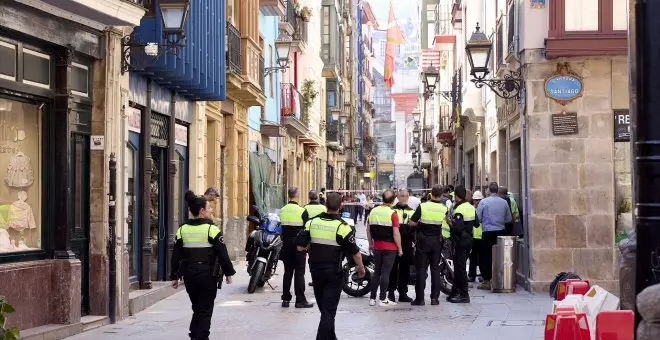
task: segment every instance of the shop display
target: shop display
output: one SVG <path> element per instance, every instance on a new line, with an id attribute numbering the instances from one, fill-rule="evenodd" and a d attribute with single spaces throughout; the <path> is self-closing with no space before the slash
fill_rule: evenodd
<path id="1" fill-rule="evenodd" d="M 8 186 L 15 188 L 26 188 L 33 184 L 34 180 L 33 171 L 30 162 L 30 157 L 26 156 L 23 152 L 18 152 L 10 159 L 7 170 L 5 181 Z"/>
<path id="2" fill-rule="evenodd" d="M 25 229 L 36 229 L 36 223 L 32 209 L 28 203 L 26 203 L 27 195 L 26 191 L 20 191 L 18 194 L 18 200 L 12 203 L 9 209 L 9 215 L 8 224 L 9 228 L 12 228 L 21 231 Z"/>

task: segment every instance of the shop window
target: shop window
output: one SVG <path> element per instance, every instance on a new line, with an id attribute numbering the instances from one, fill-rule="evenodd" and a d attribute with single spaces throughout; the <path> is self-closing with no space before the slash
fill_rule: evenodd
<path id="1" fill-rule="evenodd" d="M 88 97 L 89 91 L 89 67 L 76 63 L 72 63 L 71 74 L 71 85 L 72 93 L 76 95 L 81 96 Z"/>
<path id="2" fill-rule="evenodd" d="M 2 180 L 0 184 L 0 253 L 22 252 L 42 249 L 41 230 L 41 146 L 41 130 L 40 111 L 38 106 L 6 99 L 0 97 L 0 173 Z"/>
<path id="3" fill-rule="evenodd" d="M 16 47 L 17 46 L 0 41 L 0 60 L 2 60 L 2 63 L 0 63 L 0 78 L 3 78 L 11 80 L 16 80 Z"/>
<path id="4" fill-rule="evenodd" d="M 23 51 L 23 83 L 47 89 L 50 88 L 50 56 L 24 48 Z"/>

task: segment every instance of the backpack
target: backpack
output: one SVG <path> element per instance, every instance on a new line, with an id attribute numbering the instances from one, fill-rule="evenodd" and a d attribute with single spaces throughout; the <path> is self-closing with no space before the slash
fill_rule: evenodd
<path id="1" fill-rule="evenodd" d="M 564 281 L 570 279 L 581 279 L 577 274 L 570 272 L 560 272 L 555 278 L 550 285 L 549 294 L 553 299 L 557 299 L 557 295 L 558 285 L 560 281 Z"/>

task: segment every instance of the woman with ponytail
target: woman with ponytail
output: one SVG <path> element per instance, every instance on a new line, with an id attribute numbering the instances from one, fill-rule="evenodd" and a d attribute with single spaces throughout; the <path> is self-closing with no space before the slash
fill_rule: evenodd
<path id="1" fill-rule="evenodd" d="M 226 283 L 231 284 L 235 271 L 231 262 L 219 228 L 214 224 L 212 209 L 207 199 L 203 196 L 197 196 L 191 191 L 186 191 L 185 198 L 192 217 L 176 231 L 176 242 L 173 250 L 171 268 L 172 287 L 178 288 L 179 281 L 183 276 L 185 283 L 185 287 L 192 304 L 193 314 L 189 330 L 189 335 L 192 340 L 208 340 L 214 303 L 218 287 L 218 276 L 214 272 L 214 265 L 217 261 L 226 276 Z"/>

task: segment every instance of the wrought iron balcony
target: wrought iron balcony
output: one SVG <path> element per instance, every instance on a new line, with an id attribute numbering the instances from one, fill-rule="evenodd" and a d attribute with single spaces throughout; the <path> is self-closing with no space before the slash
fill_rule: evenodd
<path id="1" fill-rule="evenodd" d="M 296 16 L 293 0 L 285 0 L 286 6 L 286 11 L 284 15 L 280 16 L 279 29 L 287 32 L 292 35 L 294 32 L 294 28 Z"/>
<path id="2" fill-rule="evenodd" d="M 454 138 L 454 122 L 452 108 L 448 105 L 441 105 L 440 108 L 440 118 L 439 123 L 440 123 L 437 135 L 437 141 L 446 145 L 450 144 Z"/>
<path id="3" fill-rule="evenodd" d="M 227 50 L 226 54 L 227 64 L 227 68 L 228 72 L 238 75 L 242 75 L 241 50 L 241 42 L 240 31 L 229 22 L 227 22 Z"/>
<path id="4" fill-rule="evenodd" d="M 294 32 L 292 36 L 292 47 L 303 53 L 307 45 L 308 39 L 308 22 L 301 17 L 296 15 L 293 21 L 293 30 Z"/>
<path id="5" fill-rule="evenodd" d="M 306 134 L 309 130 L 307 124 L 304 123 L 301 116 L 301 95 L 294 85 L 289 83 L 282 83 L 281 86 L 281 116 L 283 125 L 289 130 L 290 134 L 297 137 Z"/>
<path id="6" fill-rule="evenodd" d="M 434 145 L 435 139 L 433 135 L 434 126 L 432 125 L 428 125 L 423 128 L 423 131 L 422 146 L 425 152 L 429 152 L 433 149 Z"/>

